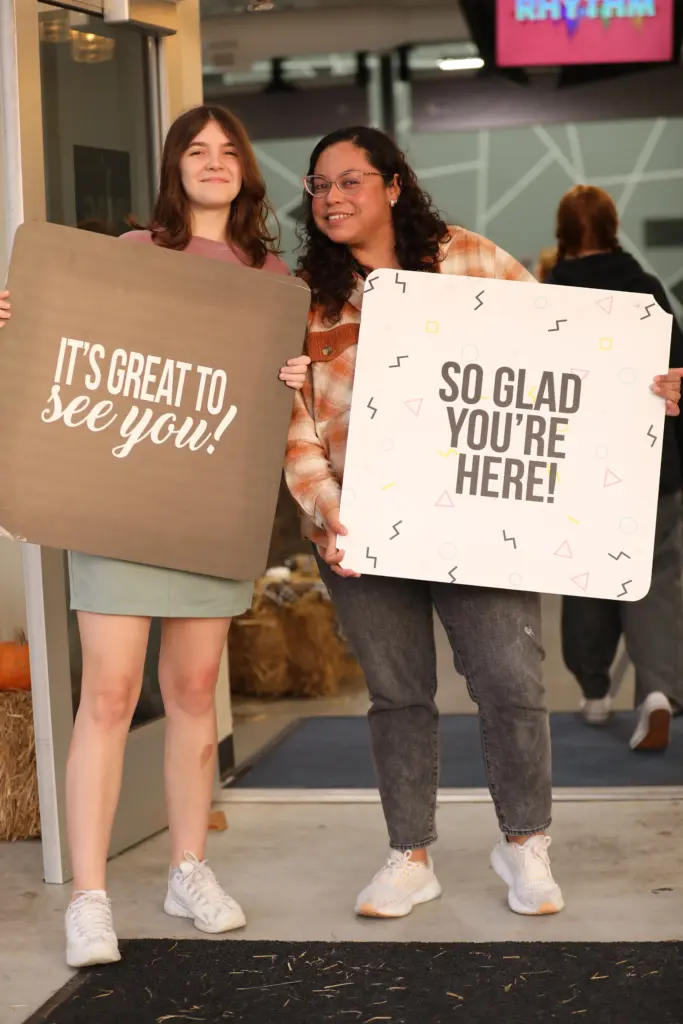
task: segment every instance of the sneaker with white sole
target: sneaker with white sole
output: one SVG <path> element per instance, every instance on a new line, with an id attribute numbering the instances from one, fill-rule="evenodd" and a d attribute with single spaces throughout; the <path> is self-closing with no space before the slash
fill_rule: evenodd
<path id="1" fill-rule="evenodd" d="M 163 910 L 169 915 L 193 920 L 195 927 L 203 932 L 217 934 L 241 928 L 246 925 L 245 916 L 240 906 L 224 891 L 206 860 L 200 862 L 194 854 L 186 852 L 178 868 L 169 871 L 168 890 Z"/>
<path id="2" fill-rule="evenodd" d="M 659 751 L 666 750 L 669 744 L 671 724 L 673 714 L 671 705 L 665 694 L 660 692 L 653 692 L 646 698 L 641 707 L 639 720 L 630 742 L 631 749 L 645 751 Z"/>
<path id="3" fill-rule="evenodd" d="M 118 962 L 121 958 L 117 937 L 114 930 L 110 903 L 105 891 L 93 890 L 76 893 L 66 912 L 65 925 L 67 945 L 66 956 L 67 963 L 70 967 L 77 968 Z"/>
<path id="4" fill-rule="evenodd" d="M 561 891 L 552 876 L 548 852 L 552 840 L 548 835 L 532 836 L 522 844 L 509 842 L 504 837 L 494 848 L 491 855 L 491 866 L 508 887 L 508 904 L 515 913 L 526 915 L 546 915 L 558 913 L 565 907 Z"/>
<path id="5" fill-rule="evenodd" d="M 590 725 L 603 725 L 608 722 L 612 711 L 612 701 L 610 695 L 600 699 L 583 699 L 580 706 L 581 715 L 586 723 Z"/>
<path id="6" fill-rule="evenodd" d="M 408 916 L 416 905 L 428 902 L 439 897 L 442 890 L 434 872 L 434 866 L 430 857 L 426 863 L 412 859 L 411 851 L 402 852 L 393 850 L 383 868 L 375 875 L 372 881 L 360 894 L 356 902 L 355 913 L 360 916 L 383 918 L 396 918 Z"/>

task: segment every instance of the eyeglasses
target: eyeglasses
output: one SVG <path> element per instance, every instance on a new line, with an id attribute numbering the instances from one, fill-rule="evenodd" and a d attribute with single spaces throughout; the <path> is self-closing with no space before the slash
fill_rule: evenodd
<path id="1" fill-rule="evenodd" d="M 303 181 L 306 191 L 314 198 L 326 197 L 330 192 L 334 184 L 343 195 L 350 195 L 357 194 L 363 187 L 366 176 L 384 176 L 378 172 L 356 171 L 351 170 L 340 175 L 333 181 L 322 175 L 307 175 Z"/>

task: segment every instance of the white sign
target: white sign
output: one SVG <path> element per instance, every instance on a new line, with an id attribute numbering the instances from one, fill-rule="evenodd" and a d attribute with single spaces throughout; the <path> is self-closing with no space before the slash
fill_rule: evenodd
<path id="1" fill-rule="evenodd" d="M 369 278 L 364 298 L 340 518 L 350 533 L 339 542 L 346 551 L 344 565 L 361 573 L 539 592 L 639 600 L 650 586 L 664 422 L 664 402 L 649 391 L 653 377 L 668 367 L 672 320 L 650 296 L 442 275 L 379 270 Z"/>

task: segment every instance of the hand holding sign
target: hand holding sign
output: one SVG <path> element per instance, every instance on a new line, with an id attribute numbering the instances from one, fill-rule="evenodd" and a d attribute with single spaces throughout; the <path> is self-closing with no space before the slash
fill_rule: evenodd
<path id="1" fill-rule="evenodd" d="M 341 563 L 345 556 L 345 551 L 338 547 L 339 538 L 345 537 L 348 532 L 345 526 L 339 520 L 339 508 L 334 508 L 329 510 L 326 517 L 326 544 L 318 544 L 318 550 L 320 555 L 330 567 L 335 574 L 344 577 L 358 577 L 360 574 L 351 569 L 342 567 Z"/>
<path id="2" fill-rule="evenodd" d="M 652 388 L 653 392 L 666 400 L 666 415 L 675 417 L 680 415 L 681 381 L 683 377 L 683 368 L 669 370 L 668 374 L 664 375 L 656 376 Z"/>
<path id="3" fill-rule="evenodd" d="M 11 317 L 11 306 L 8 300 L 9 298 L 9 291 L 5 291 L 0 293 L 0 329 L 4 327 L 6 323 Z"/>

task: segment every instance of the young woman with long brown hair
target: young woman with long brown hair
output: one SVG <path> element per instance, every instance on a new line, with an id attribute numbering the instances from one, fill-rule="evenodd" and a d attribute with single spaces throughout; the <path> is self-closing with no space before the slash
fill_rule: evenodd
<path id="1" fill-rule="evenodd" d="M 172 858 L 164 909 L 171 915 L 190 918 L 201 931 L 219 933 L 244 926 L 245 918 L 240 906 L 224 892 L 204 857 L 216 757 L 217 735 L 214 697 L 219 667 L 231 619 L 245 612 L 251 604 L 253 585 L 74 553 L 69 554 L 72 606 L 77 612 L 83 653 L 82 689 L 67 767 L 67 807 L 69 842 L 74 874 L 74 894 L 66 915 L 67 962 L 75 967 L 120 960 L 105 883 L 107 854 L 120 788 L 126 739 L 141 687 L 151 619 L 164 619 L 158 674 L 166 713 L 166 788 Z M 226 110 L 216 106 L 204 106 L 183 113 L 170 128 L 163 152 L 159 195 L 149 228 L 122 236 L 128 244 L 153 244 L 277 273 L 289 273 L 285 264 L 277 258 L 275 241 L 266 224 L 270 212 L 262 179 L 244 126 Z M 289 387 L 301 388 L 309 359 L 298 355 L 280 370 L 280 377 Z M 6 293 L 1 300 L 0 325 L 9 313 Z"/>
<path id="2" fill-rule="evenodd" d="M 471 696 L 478 703 L 489 784 L 502 834 L 490 862 L 507 886 L 509 907 L 521 915 L 555 914 L 563 908 L 562 894 L 551 873 L 546 832 L 551 819 L 551 765 L 548 717 L 542 675 L 540 595 L 358 574 L 341 566 L 345 552 L 337 549 L 337 536 L 347 532 L 338 520 L 364 283 L 366 275 L 380 268 L 524 281 L 534 280 L 517 261 L 486 238 L 444 223 L 394 142 L 380 131 L 361 127 L 335 132 L 316 145 L 305 182 L 309 202 L 299 269 L 313 293 L 306 348 L 313 361 L 304 389 L 296 395 L 285 465 L 288 486 L 303 512 L 306 534 L 317 547 L 320 569 L 344 629 L 364 671 L 370 693 L 371 739 L 391 851 L 387 862 L 356 900 L 356 913 L 378 917 L 402 917 L 442 892 L 427 848 L 436 841 L 435 815 L 438 779 L 438 720 L 433 615 L 435 609 L 447 632 L 457 664 L 464 670 Z M 680 385 L 679 378 L 656 385 L 675 412 Z"/>

